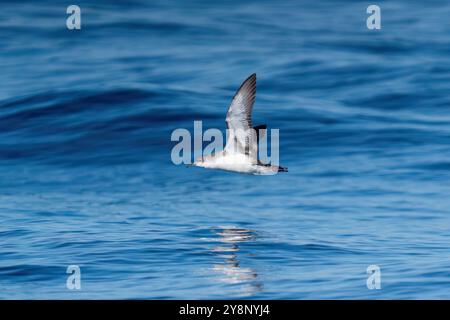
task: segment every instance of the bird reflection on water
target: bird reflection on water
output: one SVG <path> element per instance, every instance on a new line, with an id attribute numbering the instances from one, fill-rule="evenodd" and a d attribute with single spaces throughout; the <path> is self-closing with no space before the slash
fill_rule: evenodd
<path id="1" fill-rule="evenodd" d="M 240 244 L 253 241 L 255 240 L 255 232 L 247 229 L 232 226 L 230 227 L 221 227 L 213 228 L 213 232 L 218 236 L 216 240 L 220 243 L 211 250 L 216 256 L 221 258 L 222 262 L 213 265 L 213 271 L 219 274 L 219 281 L 229 284 L 236 285 L 243 285 L 239 287 L 240 293 L 244 295 L 250 295 L 256 292 L 262 291 L 262 283 L 259 281 L 257 272 L 253 269 L 249 267 L 241 266 L 241 262 L 243 254 L 240 248 Z"/>

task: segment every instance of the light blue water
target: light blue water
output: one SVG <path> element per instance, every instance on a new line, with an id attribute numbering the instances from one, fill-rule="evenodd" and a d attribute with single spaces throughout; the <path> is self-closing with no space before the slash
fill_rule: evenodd
<path id="1" fill-rule="evenodd" d="M 450 298 L 450 60 L 450 6 L 448 1 L 401 1 L 378 2 L 382 10 L 382 30 L 373 31 L 366 29 L 366 7 L 371 3 L 350 1 L 127 1 L 120 5 L 107 1 L 81 1 L 82 31 L 67 31 L 65 24 L 67 2 L 52 1 L 33 3 L 3 2 L 0 17 L 0 299 L 79 298 L 211 299 L 222 298 L 276 299 L 359 298 Z M 172 165 L 170 133 L 177 128 L 193 129 L 193 120 L 203 120 L 203 128 L 223 128 L 227 105 L 242 80 L 255 71 L 258 75 L 258 90 L 253 122 L 280 129 L 281 163 L 289 168 L 289 173 L 266 177 L 244 175 Z M 67 265 L 80 265 L 82 276 L 80 292 L 66 289 Z M 373 263 L 381 268 L 381 290 L 368 290 L 366 268 Z"/>

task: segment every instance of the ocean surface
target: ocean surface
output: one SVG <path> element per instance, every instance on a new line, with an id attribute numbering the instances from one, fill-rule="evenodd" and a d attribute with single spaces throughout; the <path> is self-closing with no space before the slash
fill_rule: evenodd
<path id="1" fill-rule="evenodd" d="M 0 299 L 450 299 L 450 3 L 446 1 L 377 1 L 381 9 L 381 31 L 366 28 L 368 1 L 140 1 L 75 1 L 81 7 L 81 30 L 67 30 L 66 23 L 68 1 L 2 2 L 0 13 Z M 203 120 L 203 127 L 225 129 L 225 113 L 236 88 L 254 71 L 259 78 L 253 123 L 280 129 L 280 161 L 290 172 L 271 176 L 254 176 L 173 165 L 171 131 L 181 127 L 193 132 L 193 120 Z M 68 265 L 81 267 L 81 290 L 69 290 L 66 285 Z M 381 270 L 381 289 L 367 289 L 367 267 L 376 264 Z"/>

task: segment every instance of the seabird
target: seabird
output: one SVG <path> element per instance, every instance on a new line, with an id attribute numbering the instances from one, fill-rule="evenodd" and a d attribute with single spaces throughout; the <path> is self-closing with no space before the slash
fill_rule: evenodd
<path id="1" fill-rule="evenodd" d="M 265 134 L 266 129 L 266 125 L 252 126 L 252 110 L 256 95 L 256 74 L 251 74 L 242 84 L 234 96 L 228 110 L 226 117 L 226 123 L 228 131 L 227 141 L 224 150 L 210 155 L 198 158 L 192 165 L 212 169 L 219 169 L 229 171 L 258 175 L 267 175 L 274 174 L 278 172 L 287 172 L 287 168 L 279 166 L 273 166 L 269 164 L 264 164 L 258 160 L 257 154 L 259 138 Z"/>

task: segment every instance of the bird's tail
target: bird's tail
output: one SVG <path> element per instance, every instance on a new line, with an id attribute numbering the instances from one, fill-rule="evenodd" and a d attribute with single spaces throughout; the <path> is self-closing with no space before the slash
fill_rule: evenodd
<path id="1" fill-rule="evenodd" d="M 283 167 L 279 166 L 278 168 L 278 172 L 288 172 L 288 168 L 287 167 Z"/>

